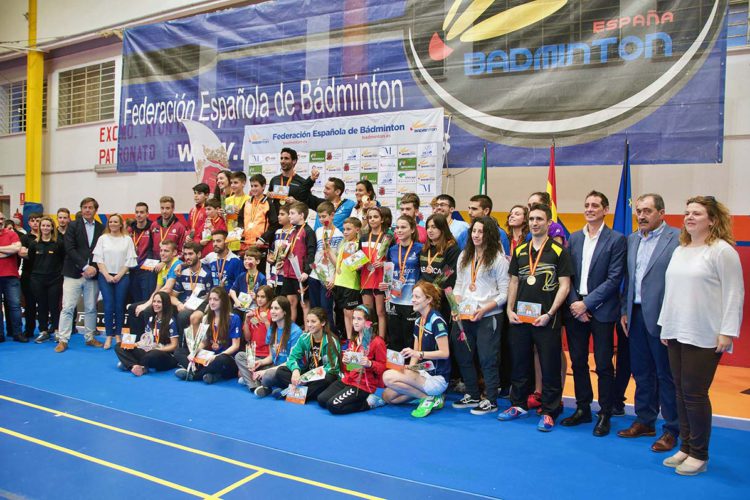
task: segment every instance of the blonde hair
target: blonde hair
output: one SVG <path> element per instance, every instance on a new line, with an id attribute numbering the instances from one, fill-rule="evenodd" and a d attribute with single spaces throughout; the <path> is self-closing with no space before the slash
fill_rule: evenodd
<path id="1" fill-rule="evenodd" d="M 126 226 L 125 225 L 125 221 L 122 215 L 118 213 L 114 213 L 108 217 L 106 226 L 104 230 L 104 234 L 110 234 L 109 224 L 111 220 L 115 217 L 119 219 L 121 226 L 120 234 L 123 236 L 127 236 L 125 230 Z"/>
<path id="2" fill-rule="evenodd" d="M 51 242 L 56 242 L 58 235 L 57 226 L 54 220 L 49 216 L 44 216 L 39 219 L 39 223 L 40 239 L 41 241 L 41 223 L 44 221 L 48 221 L 52 225 L 51 238 Z"/>
<path id="3" fill-rule="evenodd" d="M 712 196 L 697 196 L 688 199 L 686 205 L 694 203 L 702 205 L 706 209 L 709 219 L 714 223 L 710 225 L 709 234 L 705 241 L 708 246 L 719 240 L 723 240 L 733 246 L 735 242 L 733 235 L 731 217 L 730 213 L 727 207 Z M 683 225 L 680 236 L 680 241 L 681 245 L 685 246 L 692 242 L 692 238 Z"/>

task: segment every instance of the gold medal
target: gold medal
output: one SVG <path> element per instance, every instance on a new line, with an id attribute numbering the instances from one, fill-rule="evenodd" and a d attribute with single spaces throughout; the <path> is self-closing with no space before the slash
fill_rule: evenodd
<path id="1" fill-rule="evenodd" d="M 286 201 L 283 199 L 280 200 L 280 205 L 283 206 L 286 204 Z"/>
<path id="2" fill-rule="evenodd" d="M 215 343 L 212 344 L 212 350 L 214 350 L 214 351 L 219 349 L 219 344 L 215 342 Z"/>
<path id="3" fill-rule="evenodd" d="M 470 284 L 469 289 L 469 290 L 473 292 L 476 291 L 476 287 L 477 288 L 475 284 L 474 283 Z"/>
<path id="4" fill-rule="evenodd" d="M 527 277 L 526 281 L 528 285 L 533 286 L 536 282 L 536 277 L 532 275 Z"/>
<path id="5" fill-rule="evenodd" d="M 433 274 L 434 272 L 434 270 L 432 266 L 427 266 L 427 269 L 426 267 L 425 272 L 429 274 Z"/>

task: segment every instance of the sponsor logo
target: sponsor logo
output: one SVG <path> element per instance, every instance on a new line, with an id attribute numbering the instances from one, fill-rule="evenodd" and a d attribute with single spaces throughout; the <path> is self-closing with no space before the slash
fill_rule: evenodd
<path id="1" fill-rule="evenodd" d="M 409 0 L 404 31 L 405 50 L 415 79 L 433 104 L 450 110 L 463 127 L 489 140 L 523 146 L 548 145 L 551 137 L 569 137 L 568 143 L 588 142 L 632 125 L 657 109 L 685 85 L 700 67 L 713 48 L 722 28 L 728 0 L 711 0 L 704 2 L 633 0 L 601 0 L 597 2 L 578 0 L 535 0 L 523 2 L 500 2 L 489 0 Z M 419 132 L 425 124 L 415 123 L 411 129 Z"/>

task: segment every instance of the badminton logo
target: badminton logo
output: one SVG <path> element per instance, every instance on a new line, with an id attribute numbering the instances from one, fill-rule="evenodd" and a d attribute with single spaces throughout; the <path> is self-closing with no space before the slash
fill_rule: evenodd
<path id="1" fill-rule="evenodd" d="M 627 127 L 643 119 L 669 100 L 692 78 L 714 48 L 722 28 L 728 0 L 689 3 L 679 0 L 667 0 L 655 3 L 651 0 L 601 0 L 597 2 L 578 0 L 535 0 L 523 2 L 506 0 L 412 0 L 408 2 L 404 31 L 404 48 L 416 81 L 433 104 L 447 109 L 471 132 L 487 139 L 520 146 L 537 146 L 548 143 L 551 136 L 568 137 L 570 142 L 588 142 Z"/>

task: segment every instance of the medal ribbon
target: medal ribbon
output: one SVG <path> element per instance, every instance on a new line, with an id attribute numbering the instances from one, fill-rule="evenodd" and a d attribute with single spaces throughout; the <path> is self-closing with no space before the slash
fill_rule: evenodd
<path id="1" fill-rule="evenodd" d="M 433 258 L 432 255 L 432 251 L 431 253 L 432 248 L 428 249 L 427 262 L 427 264 L 428 268 L 433 266 L 432 265 L 433 261 L 440 255 L 439 251 Z"/>
<path id="2" fill-rule="evenodd" d="M 249 293 L 254 290 L 254 287 L 257 280 L 257 272 L 256 274 L 252 276 L 252 288 L 251 286 L 250 275 L 248 272 L 246 276 L 247 292 Z"/>
<path id="3" fill-rule="evenodd" d="M 479 268 L 481 265 L 482 258 L 476 258 L 476 257 L 472 260 L 471 267 L 471 286 L 476 287 L 475 283 L 477 278 Z"/>
<path id="4" fill-rule="evenodd" d="M 164 238 L 163 230 L 163 226 L 159 224 L 159 233 L 160 239 L 159 243 L 163 242 Z M 174 225 L 175 221 L 173 220 L 167 228 L 166 226 L 166 231 L 168 237 L 169 231 L 172 227 Z"/>
<path id="5" fill-rule="evenodd" d="M 529 257 L 529 276 L 535 276 L 535 272 L 541 259 L 543 251 L 548 239 L 550 239 L 546 236 L 542 243 L 539 250 L 535 260 L 532 263 L 532 258 L 531 253 L 532 255 L 533 244 L 530 244 L 528 253 Z"/>
<path id="6" fill-rule="evenodd" d="M 404 282 L 406 278 L 405 277 L 405 272 L 406 262 L 408 258 L 409 254 L 413 247 L 414 241 L 412 240 L 408 248 L 407 248 L 405 256 L 402 256 L 401 250 L 403 246 L 399 245 L 398 254 L 399 276 L 400 281 Z"/>
<path id="7" fill-rule="evenodd" d="M 212 339 L 213 341 L 212 346 L 212 350 L 214 345 L 219 345 L 218 342 L 218 330 L 215 322 L 212 322 Z"/>
<path id="8" fill-rule="evenodd" d="M 315 344 L 315 339 L 311 334 L 311 354 L 313 362 L 316 368 L 318 367 L 320 362 L 322 358 L 322 349 L 323 339 L 322 337 L 319 343 L 319 351 L 317 357 L 314 350 Z"/>

